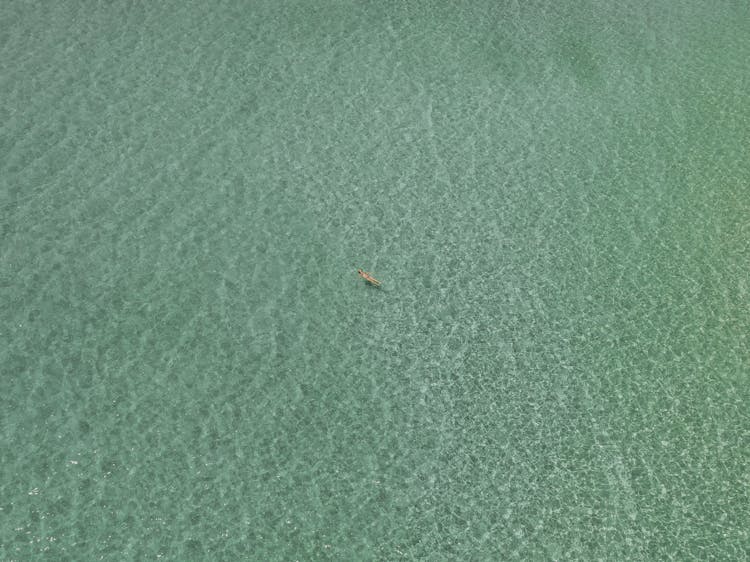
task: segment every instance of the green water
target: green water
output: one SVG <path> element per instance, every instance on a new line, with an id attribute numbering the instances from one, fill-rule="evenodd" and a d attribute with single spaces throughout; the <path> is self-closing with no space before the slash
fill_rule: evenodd
<path id="1" fill-rule="evenodd" d="M 124 2 L 5 0 L 0 12 L 0 560 L 737 560 L 750 558 L 750 163 L 750 8 L 746 1 L 504 2 L 194 1 Z M 381 290 L 365 286 L 355 273 L 360 266 L 384 282 Z"/>

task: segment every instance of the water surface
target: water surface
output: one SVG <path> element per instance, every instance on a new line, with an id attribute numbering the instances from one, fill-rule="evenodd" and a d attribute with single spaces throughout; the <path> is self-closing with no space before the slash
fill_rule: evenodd
<path id="1" fill-rule="evenodd" d="M 741 559 L 748 556 L 750 520 L 750 374 L 748 284 L 750 11 L 745 2 L 500 2 L 167 2 L 9 1 L 0 5 L 0 370 L 0 557 L 4 560 L 274 560 Z M 383 281 L 382 291 L 365 286 L 356 276 L 359 266 Z"/>

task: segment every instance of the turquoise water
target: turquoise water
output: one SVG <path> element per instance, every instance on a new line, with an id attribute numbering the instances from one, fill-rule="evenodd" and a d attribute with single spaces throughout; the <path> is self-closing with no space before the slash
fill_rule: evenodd
<path id="1" fill-rule="evenodd" d="M 746 2 L 394 2 L 121 2 L 10 0 L 0 4 L 0 475 L 0 560 L 736 560 L 750 557 L 750 308 L 748 270 L 750 259 L 750 8 Z M 381 291 L 364 285 L 355 273 L 360 266 L 384 282 Z"/>

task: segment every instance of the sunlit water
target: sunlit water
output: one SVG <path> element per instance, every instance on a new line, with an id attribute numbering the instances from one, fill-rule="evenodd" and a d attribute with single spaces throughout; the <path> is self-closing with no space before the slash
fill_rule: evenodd
<path id="1" fill-rule="evenodd" d="M 233 2 L 5 1 L 0 8 L 0 560 L 275 560 L 740 559 L 750 556 L 750 380 L 748 266 L 750 262 L 750 8 L 746 2 L 459 2 Z M 383 282 L 382 290 L 368 287 L 356 275 L 361 266 Z"/>

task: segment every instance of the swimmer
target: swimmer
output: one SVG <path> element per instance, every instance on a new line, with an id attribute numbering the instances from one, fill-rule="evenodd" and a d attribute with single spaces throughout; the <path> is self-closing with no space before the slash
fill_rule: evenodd
<path id="1" fill-rule="evenodd" d="M 360 276 L 368 283 L 376 287 L 380 287 L 381 283 L 373 277 L 370 273 L 366 272 L 361 269 L 356 270 Z"/>

